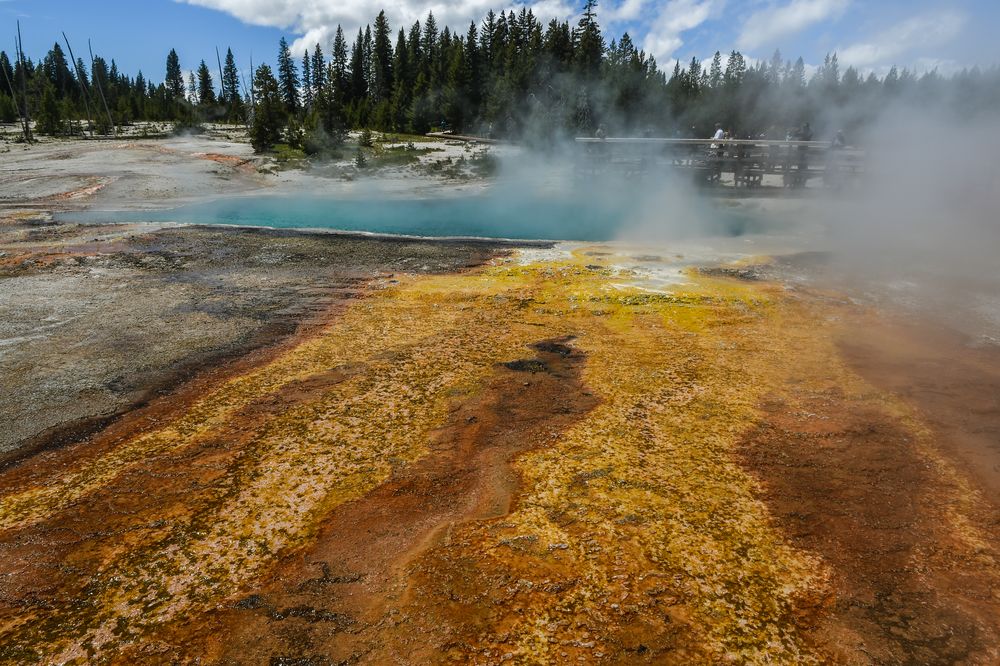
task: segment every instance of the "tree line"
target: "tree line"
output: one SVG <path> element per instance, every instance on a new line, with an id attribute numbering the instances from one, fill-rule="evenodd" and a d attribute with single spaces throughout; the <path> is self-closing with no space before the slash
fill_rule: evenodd
<path id="1" fill-rule="evenodd" d="M 809 76 L 802 57 L 792 62 L 776 51 L 770 60 L 751 63 L 739 52 L 715 53 L 710 62 L 675 62 L 669 75 L 626 34 L 608 41 L 599 26 L 596 0 L 588 0 L 576 25 L 554 19 L 543 25 L 530 10 L 491 12 L 462 32 L 439 28 L 433 14 L 394 34 L 384 11 L 349 40 L 339 25 L 329 46 L 317 44 L 297 58 L 282 37 L 275 66 L 260 63 L 246 80 L 230 49 L 211 66 L 203 59 L 186 79 L 175 49 L 168 54 L 162 83 L 121 73 L 114 62 L 95 55 L 90 62 L 68 59 L 59 42 L 37 63 L 18 52 L 13 61 L 0 51 L 0 121 L 15 123 L 27 104 L 41 134 L 81 133 L 88 115 L 102 134 L 135 121 L 170 121 L 189 125 L 207 120 L 245 124 L 259 152 L 283 142 L 315 153 L 337 147 L 348 128 L 420 133 L 438 128 L 545 144 L 570 135 L 591 134 L 602 125 L 608 134 L 648 133 L 663 136 L 708 136 L 718 122 L 738 136 L 783 137 L 787 128 L 811 121 L 818 133 L 859 129 L 895 100 L 940 104 L 944 100 L 969 114 L 1000 109 L 1000 68 L 966 69 L 950 77 L 893 68 L 883 77 L 848 67 L 842 71 L 835 53 Z"/>

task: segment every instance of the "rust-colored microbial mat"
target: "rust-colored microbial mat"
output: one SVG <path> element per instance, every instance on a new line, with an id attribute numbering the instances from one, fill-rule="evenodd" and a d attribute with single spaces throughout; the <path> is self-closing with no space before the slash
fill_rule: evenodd
<path id="1" fill-rule="evenodd" d="M 508 258 L 462 274 L 404 277 L 359 299 L 304 340 L 173 405 L 169 396 L 84 443 L 30 459 L 0 475 L 0 661 L 15 663 L 705 663 L 996 663 L 1000 608 L 997 506 L 939 441 L 940 434 L 916 404 L 865 375 L 858 351 L 845 352 L 845 326 L 863 329 L 871 315 L 825 295 L 786 291 L 777 285 L 692 275 L 670 292 L 650 292 L 605 260 L 581 256 L 557 261 Z"/>

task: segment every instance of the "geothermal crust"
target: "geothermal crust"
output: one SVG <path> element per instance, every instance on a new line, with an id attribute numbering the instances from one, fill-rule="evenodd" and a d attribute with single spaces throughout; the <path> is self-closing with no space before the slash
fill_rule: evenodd
<path id="1" fill-rule="evenodd" d="M 172 226 L 75 225 L 52 221 L 51 212 L 100 204 L 167 204 L 190 185 L 196 195 L 289 187 L 261 177 L 242 143 L 211 136 L 162 142 L 49 144 L 5 171 L 0 247 L 0 661 L 15 663 L 815 663 L 994 663 L 1000 656 L 1000 529 L 997 524 L 1000 361 L 996 350 L 895 319 L 815 282 L 815 255 L 725 263 L 677 257 L 677 249 L 591 244 L 542 248 Z"/>

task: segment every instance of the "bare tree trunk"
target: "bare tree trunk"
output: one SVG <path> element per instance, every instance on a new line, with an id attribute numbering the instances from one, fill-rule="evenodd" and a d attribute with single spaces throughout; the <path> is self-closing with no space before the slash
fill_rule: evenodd
<path id="1" fill-rule="evenodd" d="M 244 123 L 248 136 L 250 132 L 254 108 L 252 104 L 245 109 Z M 245 77 L 240 73 L 243 92 L 243 98 L 249 103 L 251 96 L 248 92 Z"/>
<path id="2" fill-rule="evenodd" d="M 255 74 L 252 57 L 252 51 L 250 57 L 251 86 L 250 87 L 250 101 L 252 106 L 255 107 L 255 95 L 253 85 L 254 78 Z"/>
<path id="3" fill-rule="evenodd" d="M 74 55 L 69 40 L 64 31 L 63 36 L 67 46 L 71 59 L 74 64 L 74 69 L 77 74 L 77 79 L 83 95 L 88 122 L 88 131 L 93 138 L 93 125 L 89 102 L 89 95 L 84 82 L 84 76 Z"/>
<path id="4" fill-rule="evenodd" d="M 215 47 L 220 76 L 220 93 L 222 97 L 222 101 L 224 102 L 228 99 L 226 95 L 225 83 L 225 79 L 221 62 L 219 51 L 217 46 Z"/>
<path id="5" fill-rule="evenodd" d="M 26 64 L 23 55 L 23 45 L 19 21 L 17 21 L 17 49 L 18 61 L 21 67 L 22 88 L 24 120 L 24 133 L 26 141 L 29 145 L 32 141 L 31 125 L 26 82 L 27 78 Z"/>
<path id="6" fill-rule="evenodd" d="M 16 107 L 17 105 L 17 100 L 18 96 L 14 84 L 8 76 L 5 68 L 4 71 L 4 78 L 6 81 L 12 97 Z M 28 137 L 28 130 L 24 118 L 20 112 L 20 108 L 18 108 L 18 119 L 26 140 Z"/>
<path id="7" fill-rule="evenodd" d="M 98 90 L 110 123 L 114 133 L 117 137 L 118 131 L 111 114 L 99 80 L 95 80 Z M 92 66 L 92 78 L 97 79 L 93 76 L 95 60 L 90 40 L 88 38 L 88 49 L 90 54 Z"/>

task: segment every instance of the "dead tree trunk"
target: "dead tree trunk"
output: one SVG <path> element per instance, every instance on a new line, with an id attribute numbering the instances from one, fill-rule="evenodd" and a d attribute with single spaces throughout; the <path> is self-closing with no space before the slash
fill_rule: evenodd
<path id="1" fill-rule="evenodd" d="M 33 141 L 31 130 L 31 125 L 27 91 L 27 77 L 26 64 L 23 52 L 23 45 L 19 21 L 17 21 L 17 55 L 21 71 L 23 103 L 24 127 L 24 134 L 26 142 L 29 144 Z"/>
<path id="2" fill-rule="evenodd" d="M 93 124 L 89 101 L 89 95 L 85 83 L 84 74 L 80 68 L 65 32 L 62 33 L 67 46 L 67 48 L 74 65 L 74 69 L 77 74 L 77 79 L 83 95 L 88 122 L 88 131 L 93 138 Z"/>
<path id="3" fill-rule="evenodd" d="M 95 80 L 94 82 L 97 87 L 112 129 L 115 135 L 117 136 L 118 132 L 111 113 L 110 112 L 100 81 L 95 77 L 93 76 L 95 61 L 90 40 L 88 38 L 88 48 L 91 59 L 92 67 L 92 76 Z"/>
<path id="4" fill-rule="evenodd" d="M 9 91 L 10 89 L 11 96 L 16 106 L 17 104 L 18 95 L 16 89 L 12 80 L 8 77 L 6 69 L 4 69 L 4 79 L 6 80 Z M 29 136 L 28 127 L 23 116 L 18 108 L 18 119 L 26 141 L 27 141 Z"/>

